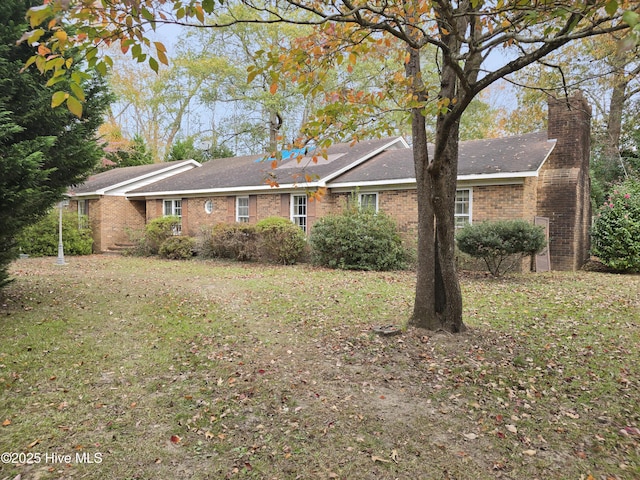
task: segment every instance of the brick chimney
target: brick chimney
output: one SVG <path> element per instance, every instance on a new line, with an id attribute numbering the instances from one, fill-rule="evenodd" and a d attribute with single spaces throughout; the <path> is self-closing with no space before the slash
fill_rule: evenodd
<path id="1" fill-rule="evenodd" d="M 591 216 L 589 165 L 590 151 L 590 129 L 591 107 L 581 93 L 577 92 L 569 98 L 550 99 L 548 103 L 548 138 L 556 140 L 555 148 L 540 172 L 538 187 L 537 215 L 549 218 L 549 250 L 552 270 L 575 270 L 580 269 L 589 256 L 590 242 L 589 232 Z"/>

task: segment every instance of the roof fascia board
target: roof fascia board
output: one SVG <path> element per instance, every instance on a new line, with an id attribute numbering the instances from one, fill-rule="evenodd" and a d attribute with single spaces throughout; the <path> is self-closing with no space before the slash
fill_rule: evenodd
<path id="1" fill-rule="evenodd" d="M 460 175 L 457 177 L 457 181 L 482 181 L 487 180 L 492 181 L 497 180 L 518 179 L 528 177 L 538 177 L 538 170 L 534 171 L 512 172 L 505 172 L 489 174 L 482 174 Z"/>
<path id="2" fill-rule="evenodd" d="M 114 195 L 123 194 L 127 190 L 138 188 L 147 185 L 176 174 L 181 173 L 190 169 L 189 167 L 196 168 L 201 166 L 201 164 L 194 160 L 186 160 L 185 162 L 139 176 L 133 178 L 92 192 L 99 195 Z"/>
<path id="3" fill-rule="evenodd" d="M 457 182 L 462 182 L 482 184 L 494 184 L 494 185 L 523 183 L 523 178 L 538 176 L 538 171 L 525 172 L 488 174 L 460 175 L 457 178 Z M 386 189 L 392 189 L 396 187 L 409 188 L 416 188 L 416 178 L 406 178 L 404 179 L 383 180 L 354 182 L 347 182 L 331 184 L 327 184 L 327 188 L 334 190 L 360 188 L 389 187 Z"/>
<path id="4" fill-rule="evenodd" d="M 321 181 L 325 183 L 328 182 L 352 169 L 370 159 L 376 156 L 390 147 L 399 143 L 403 148 L 410 148 L 408 144 L 403 137 L 399 136 L 379 148 L 372 151 L 348 165 L 324 177 Z"/>
<path id="5" fill-rule="evenodd" d="M 211 195 L 227 195 L 260 193 L 264 193 L 270 191 L 276 191 L 279 193 L 286 193 L 308 189 L 314 189 L 324 187 L 324 183 L 320 182 L 315 182 L 304 184 L 287 184 L 274 187 L 269 185 L 259 186 L 234 187 L 228 188 L 223 187 L 217 188 L 194 190 L 181 190 L 154 192 L 149 192 L 127 193 L 126 197 L 131 199 L 142 198 L 185 197 L 195 197 Z"/>
<path id="6" fill-rule="evenodd" d="M 331 184 L 327 184 L 327 187 L 334 191 L 347 190 L 351 190 L 355 188 L 372 188 L 381 187 L 387 189 L 410 188 L 416 188 L 416 178 L 407 178 L 405 179 L 383 180 L 360 182 L 346 182 Z"/>

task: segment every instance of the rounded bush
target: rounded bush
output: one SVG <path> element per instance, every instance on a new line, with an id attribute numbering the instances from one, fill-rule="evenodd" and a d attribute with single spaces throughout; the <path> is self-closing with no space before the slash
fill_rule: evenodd
<path id="1" fill-rule="evenodd" d="M 166 239 L 161 245 L 158 252 L 160 257 L 175 260 L 185 260 L 190 258 L 194 255 L 195 243 L 195 239 L 187 236 L 173 236 Z"/>
<path id="2" fill-rule="evenodd" d="M 591 253 L 595 256 L 605 265 L 614 270 L 621 272 L 640 272 L 640 181 L 630 179 L 616 187 L 608 197 L 606 202 L 599 208 L 592 230 L 592 246 Z"/>
<path id="3" fill-rule="evenodd" d="M 54 208 L 38 222 L 24 229 L 17 239 L 20 251 L 31 256 L 54 256 L 58 255 L 59 231 L 59 210 Z M 79 219 L 77 213 L 69 211 L 63 211 L 62 225 L 63 237 L 63 246 L 65 255 L 87 255 L 92 253 L 93 241 L 90 228 L 79 228 Z"/>
<path id="4" fill-rule="evenodd" d="M 367 209 L 348 209 L 343 214 L 326 216 L 315 222 L 310 237 L 311 252 L 314 263 L 332 268 L 359 270 L 391 270 L 404 268 L 406 256 L 395 222 L 390 218 L 382 213 L 376 213 Z"/>
<path id="5" fill-rule="evenodd" d="M 140 251 L 146 254 L 154 255 L 158 254 L 161 246 L 167 239 L 175 235 L 180 227 L 180 218 L 176 216 L 166 216 L 153 219 L 145 226 L 144 236 L 141 240 Z"/>
<path id="6" fill-rule="evenodd" d="M 286 218 L 278 217 L 269 217 L 256 223 L 256 230 L 258 234 L 258 253 L 260 258 L 269 262 L 287 265 L 295 264 L 297 262 L 304 250 L 306 245 L 306 237 L 302 229 Z"/>
<path id="7" fill-rule="evenodd" d="M 475 258 L 483 259 L 492 276 L 500 276 L 512 269 L 521 261 L 523 256 L 534 255 L 542 250 L 546 246 L 546 241 L 543 228 L 521 220 L 503 220 L 505 221 L 485 222 L 474 224 L 467 224 L 456 233 L 456 240 L 459 250 Z"/>
<path id="8" fill-rule="evenodd" d="M 206 232 L 204 241 L 208 245 L 200 247 L 199 251 L 205 252 L 213 258 L 224 258 L 242 261 L 247 261 L 254 260 L 257 255 L 257 234 L 255 225 L 244 223 L 220 223 L 215 225 L 210 233 Z"/>

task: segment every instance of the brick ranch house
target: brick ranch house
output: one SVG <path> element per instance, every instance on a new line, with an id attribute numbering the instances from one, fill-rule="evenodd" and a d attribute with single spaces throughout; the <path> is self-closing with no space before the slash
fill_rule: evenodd
<path id="1" fill-rule="evenodd" d="M 203 164 L 191 160 L 116 169 L 92 176 L 85 183 L 70 190 L 71 208 L 77 208 L 79 213 L 88 215 L 93 231 L 96 251 L 101 252 L 129 242 L 129 232 L 142 230 L 147 222 L 162 215 L 179 215 L 183 234 L 195 236 L 204 228 L 220 222 L 255 222 L 273 215 L 288 218 L 308 232 L 312 229 L 314 221 L 326 214 L 338 212 L 349 195 L 357 194 L 360 202 L 394 217 L 401 231 L 408 235 L 414 235 L 417 224 L 416 184 L 411 147 L 400 136 L 331 146 L 326 158 L 319 158 L 316 164 L 308 155 L 299 162 L 294 158 L 282 160 L 275 169 L 260 155 L 212 160 Z M 537 269 L 578 270 L 589 256 L 590 200 L 589 159 L 590 137 L 590 107 L 580 93 L 568 99 L 549 100 L 548 131 L 496 139 L 467 141 L 460 144 L 455 216 L 457 224 L 517 218 L 545 225 L 549 238 L 548 255 L 541 257 Z M 311 201 L 307 194 L 320 188 L 327 189 L 322 201 Z M 279 188 L 270 187 L 265 180 L 277 181 Z"/>

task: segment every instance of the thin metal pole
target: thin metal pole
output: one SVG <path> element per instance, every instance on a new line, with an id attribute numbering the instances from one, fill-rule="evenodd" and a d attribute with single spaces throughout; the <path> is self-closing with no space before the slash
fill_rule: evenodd
<path id="1" fill-rule="evenodd" d="M 65 265 L 64 252 L 63 244 L 62 227 L 62 216 L 63 202 L 59 202 L 58 206 L 59 210 L 59 234 L 58 251 L 58 255 L 56 263 L 58 265 Z"/>

